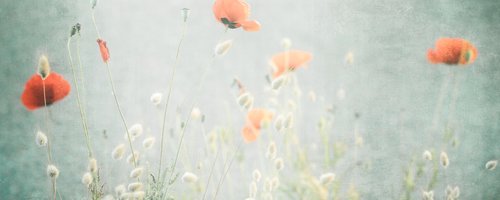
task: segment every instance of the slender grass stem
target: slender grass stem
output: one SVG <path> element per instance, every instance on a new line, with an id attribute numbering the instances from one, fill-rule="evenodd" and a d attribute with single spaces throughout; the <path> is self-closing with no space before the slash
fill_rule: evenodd
<path id="1" fill-rule="evenodd" d="M 217 149 L 217 153 L 215 158 L 212 164 L 212 165 L 209 175 L 207 182 L 205 186 L 205 189 L 202 200 L 204 200 L 206 196 L 211 178 L 212 177 L 216 162 L 219 156 L 220 151 L 218 150 Z"/>
<path id="2" fill-rule="evenodd" d="M 123 113 L 120 105 L 116 95 L 116 91 L 115 86 L 110 69 L 110 65 L 109 62 L 106 62 L 106 67 L 109 81 L 111 85 L 113 96 L 119 113 L 123 124 L 126 130 L 128 142 L 131 150 L 132 160 L 133 158 L 133 163 L 134 167 L 137 167 L 137 162 L 131 139 L 130 132 Z"/>
<path id="3" fill-rule="evenodd" d="M 45 80 L 42 79 L 43 96 L 44 100 L 44 105 L 45 121 L 47 132 L 47 134 L 48 138 L 50 134 L 49 131 L 49 113 L 47 105 L 46 95 L 46 91 Z M 51 149 L 50 145 L 51 141 L 49 138 L 47 141 L 47 145 L 48 163 L 51 164 L 52 164 L 52 160 Z"/>
<path id="4" fill-rule="evenodd" d="M 81 101 L 79 89 L 76 72 L 73 62 L 73 60 L 71 52 L 71 37 L 69 37 L 67 43 L 67 49 L 70 63 L 71 69 L 73 76 L 73 82 L 75 86 L 77 98 L 77 102 L 79 109 L 83 127 L 84 131 L 84 136 L 85 136 L 88 153 L 89 158 L 93 158 L 92 148 L 91 148 L 89 135 L 87 122 L 85 117 L 86 115 Z"/>
<path id="5" fill-rule="evenodd" d="M 81 107 L 82 105 L 85 116 L 84 114 L 85 119 L 87 117 L 86 112 L 86 91 L 84 77 L 84 72 L 81 60 L 80 51 L 80 34 L 78 34 L 78 36 L 76 40 L 76 49 L 77 57 L 80 73 L 80 77 L 82 89 L 82 102 Z"/>
<path id="6" fill-rule="evenodd" d="M 215 194 L 213 199 L 215 200 L 217 196 L 219 191 L 220 191 L 220 187 L 221 187 L 225 178 L 229 171 L 236 156 L 239 152 L 240 149 L 242 145 L 242 141 L 240 141 L 236 150 L 231 158 L 231 162 L 230 160 L 229 165 L 227 168 L 225 167 L 228 160 L 227 158 L 224 164 L 222 177 L 221 177 L 217 186 Z"/>
<path id="7" fill-rule="evenodd" d="M 187 27 L 187 21 L 183 22 L 183 26 L 180 40 L 178 44 L 174 63 L 169 83 L 169 87 L 166 101 L 163 116 L 160 147 L 160 156 L 158 172 L 158 177 L 160 177 L 162 168 L 163 155 L 164 149 L 163 151 L 164 145 L 164 138 L 166 126 L 166 120 L 169 102 L 170 102 L 171 93 L 173 88 L 174 81 L 176 70 L 179 60 L 180 49 L 184 38 Z"/>

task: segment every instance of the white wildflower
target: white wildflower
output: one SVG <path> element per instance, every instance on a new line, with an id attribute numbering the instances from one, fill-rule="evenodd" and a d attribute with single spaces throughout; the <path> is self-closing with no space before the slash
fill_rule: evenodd
<path id="1" fill-rule="evenodd" d="M 290 48 L 292 44 L 291 40 L 288 38 L 284 38 L 281 40 L 281 44 L 284 49 L 290 49 Z"/>
<path id="2" fill-rule="evenodd" d="M 441 152 L 440 157 L 440 162 L 443 167 L 444 168 L 446 169 L 449 165 L 449 160 L 448 156 L 446 152 Z"/>
<path id="3" fill-rule="evenodd" d="M 431 161 L 432 159 L 432 154 L 429 150 L 425 150 L 422 155 L 423 159 L 426 160 Z"/>
<path id="4" fill-rule="evenodd" d="M 283 169 L 284 167 L 284 162 L 282 158 L 277 158 L 274 163 L 275 165 L 275 169 L 279 171 Z"/>
<path id="5" fill-rule="evenodd" d="M 271 141 L 269 145 L 268 146 L 266 154 L 266 158 L 271 159 L 277 158 L 276 157 L 277 153 L 277 149 L 276 145 L 274 141 Z"/>
<path id="6" fill-rule="evenodd" d="M 132 154 L 129 154 L 128 158 L 127 156 L 127 161 L 129 164 L 133 164 L 138 162 L 139 160 L 139 154 L 140 156 L 139 152 L 135 151 L 134 152 L 133 156 Z M 135 161 L 134 163 L 134 159 L 135 157 Z"/>
<path id="7" fill-rule="evenodd" d="M 354 54 L 352 52 L 348 52 L 345 57 L 345 62 L 349 64 L 353 64 L 354 60 Z"/>
<path id="8" fill-rule="evenodd" d="M 202 114 L 200 109 L 198 107 L 194 107 L 191 112 L 191 117 L 193 120 L 197 120 L 200 119 Z"/>
<path id="9" fill-rule="evenodd" d="M 53 165 L 48 165 L 47 168 L 47 175 L 52 179 L 57 179 L 59 175 L 59 171 L 57 167 Z"/>
<path id="10" fill-rule="evenodd" d="M 136 138 L 140 136 L 141 134 L 142 136 L 143 130 L 143 126 L 140 124 L 136 124 L 132 125 L 129 129 L 129 132 L 131 136 L 131 137 Z"/>
<path id="11" fill-rule="evenodd" d="M 281 132 L 284 128 L 284 122 L 285 120 L 283 116 L 281 115 L 279 115 L 276 119 L 274 125 L 274 126 L 276 130 L 276 131 Z"/>
<path id="12" fill-rule="evenodd" d="M 271 179 L 271 182 L 272 190 L 275 190 L 279 187 L 280 183 L 279 178 L 277 177 L 275 177 Z"/>
<path id="13" fill-rule="evenodd" d="M 293 115 L 292 113 L 288 113 L 288 114 L 285 119 L 283 124 L 284 128 L 288 129 L 292 128 L 294 120 L 293 119 Z"/>
<path id="14" fill-rule="evenodd" d="M 51 68 L 47 57 L 44 55 L 42 55 L 39 59 L 38 73 L 44 81 L 50 74 Z"/>
<path id="15" fill-rule="evenodd" d="M 119 185 L 114 188 L 115 190 L 116 196 L 120 197 L 120 196 L 126 192 L 126 188 L 125 185 L 121 184 L 123 185 Z"/>
<path id="16" fill-rule="evenodd" d="M 94 158 L 90 158 L 89 161 L 88 166 L 88 170 L 93 173 L 97 172 L 98 167 L 97 166 L 97 160 Z"/>
<path id="17" fill-rule="evenodd" d="M 434 200 L 434 192 L 432 191 L 424 191 L 422 192 L 423 200 Z"/>
<path id="18" fill-rule="evenodd" d="M 276 91 L 280 89 L 283 85 L 285 85 L 287 81 L 287 76 L 285 75 L 283 75 L 278 77 L 273 80 L 272 80 L 271 84 L 271 88 Z"/>
<path id="19" fill-rule="evenodd" d="M 255 182 L 259 182 L 262 176 L 260 171 L 257 169 L 255 169 L 252 173 L 252 177 Z"/>
<path id="20" fill-rule="evenodd" d="M 48 142 L 48 138 L 47 137 L 43 132 L 39 131 L 37 131 L 36 138 L 36 144 L 41 147 L 42 147 L 46 146 Z"/>
<path id="21" fill-rule="evenodd" d="M 128 186 L 128 191 L 135 192 L 135 191 L 139 191 L 143 189 L 143 184 L 139 182 L 133 182 L 135 183 L 130 183 Z"/>
<path id="22" fill-rule="evenodd" d="M 133 179 L 140 177 L 142 174 L 144 170 L 144 168 L 142 167 L 138 167 L 134 169 L 133 169 L 130 173 L 129 177 L 131 178 L 135 178 Z"/>

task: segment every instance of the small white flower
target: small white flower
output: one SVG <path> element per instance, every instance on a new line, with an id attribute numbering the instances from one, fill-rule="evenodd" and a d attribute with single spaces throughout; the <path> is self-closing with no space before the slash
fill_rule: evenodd
<path id="1" fill-rule="evenodd" d="M 270 179 L 268 178 L 266 178 L 264 182 L 263 190 L 267 192 L 271 192 L 273 188 L 272 187 L 272 183 Z"/>
<path id="2" fill-rule="evenodd" d="M 326 174 L 322 174 L 319 179 L 321 184 L 326 185 L 330 184 L 335 178 L 335 174 L 333 173 L 324 173 Z"/>
<path id="3" fill-rule="evenodd" d="M 144 199 L 145 195 L 145 192 L 143 191 L 137 191 L 132 193 L 133 198 L 137 200 L 141 200 Z"/>
<path id="4" fill-rule="evenodd" d="M 150 98 L 150 100 L 153 104 L 153 105 L 157 106 L 161 103 L 162 97 L 163 96 L 162 93 L 156 92 L 158 93 L 153 93 Z"/>
<path id="5" fill-rule="evenodd" d="M 125 185 L 121 184 L 123 185 L 119 185 L 115 187 L 115 190 L 116 196 L 120 197 L 120 196 L 126 192 L 126 188 Z"/>
<path id="6" fill-rule="evenodd" d="M 257 169 L 255 169 L 252 173 L 252 177 L 255 182 L 259 182 L 262 176 L 260 171 Z"/>
<path id="7" fill-rule="evenodd" d="M 131 192 L 139 191 L 143 189 L 143 184 L 139 182 L 133 182 L 135 183 L 130 183 L 128 186 L 128 191 L 133 191 Z"/>
<path id="8" fill-rule="evenodd" d="M 440 157 L 440 162 L 443 167 L 444 168 L 446 169 L 449 165 L 449 160 L 448 156 L 446 152 L 441 152 Z"/>
<path id="9" fill-rule="evenodd" d="M 125 145 L 123 144 L 119 144 L 121 145 L 116 146 L 112 152 L 112 158 L 116 160 L 119 160 L 123 158 L 124 154 L 126 149 L 125 150 Z"/>
<path id="10" fill-rule="evenodd" d="M 134 169 L 130 172 L 130 176 L 128 177 L 133 178 L 135 178 L 133 179 L 140 177 L 142 174 L 144 170 L 143 167 L 138 167 Z"/>
<path id="11" fill-rule="evenodd" d="M 57 167 L 53 165 L 48 165 L 47 168 L 47 175 L 52 179 L 57 179 L 59 175 L 59 171 Z"/>
<path id="12" fill-rule="evenodd" d="M 226 54 L 231 47 L 233 42 L 231 41 L 233 40 L 227 40 L 225 41 L 220 43 L 216 45 L 215 50 L 215 55 L 220 56 L 222 56 Z"/>
<path id="13" fill-rule="evenodd" d="M 275 165 L 275 169 L 279 171 L 283 169 L 284 167 L 284 162 L 282 158 L 277 158 L 274 163 Z"/>
<path id="14" fill-rule="evenodd" d="M 191 114 L 191 118 L 194 120 L 196 120 L 200 119 L 202 114 L 200 109 L 198 107 L 194 107 L 192 110 Z"/>
<path id="15" fill-rule="evenodd" d="M 48 139 L 46 135 L 42 132 L 41 131 L 37 131 L 36 138 L 36 144 L 41 147 L 43 147 L 47 145 Z"/>
<path id="16" fill-rule="evenodd" d="M 89 161 L 88 166 L 88 170 L 93 173 L 97 172 L 98 167 L 97 166 L 97 160 L 94 158 L 90 158 Z"/>
<path id="17" fill-rule="evenodd" d="M 498 160 L 492 160 L 488 161 L 485 165 L 485 168 L 488 170 L 492 171 L 495 170 L 496 167 L 498 163 Z"/>
<path id="18" fill-rule="evenodd" d="M 149 137 L 145 139 L 144 138 L 142 145 L 143 143 L 143 147 L 146 149 L 151 149 L 153 146 L 155 142 L 155 138 L 153 137 Z"/>
<path id="19" fill-rule="evenodd" d="M 431 161 L 432 159 L 432 153 L 430 151 L 426 150 L 425 150 L 422 155 L 423 159 L 426 160 Z"/>
<path id="20" fill-rule="evenodd" d="M 246 92 L 238 96 L 237 100 L 238 104 L 239 105 L 243 108 L 247 110 L 251 108 L 253 105 L 254 98 L 253 97 L 250 93 Z"/>
<path id="21" fill-rule="evenodd" d="M 142 136 L 143 130 L 143 126 L 140 124 L 136 124 L 132 125 L 129 129 L 129 132 L 131 136 L 131 137 L 136 138 L 140 136 L 141 134 Z"/>
<path id="22" fill-rule="evenodd" d="M 198 178 L 197 175 L 196 175 L 193 173 L 189 172 L 185 172 L 183 176 L 181 178 L 183 182 L 188 183 L 192 183 L 197 182 Z"/>
<path id="23" fill-rule="evenodd" d="M 284 49 L 290 49 L 290 48 L 292 44 L 291 40 L 288 38 L 284 38 L 281 40 L 281 44 Z"/>
<path id="24" fill-rule="evenodd" d="M 253 181 L 250 183 L 249 190 L 249 197 L 254 198 L 256 198 L 258 187 L 257 189 L 257 185 L 255 181 Z"/>
<path id="25" fill-rule="evenodd" d="M 92 182 L 93 181 L 93 177 L 91 173 L 90 172 L 86 172 L 82 177 L 82 178 L 81 182 L 88 187 Z"/>

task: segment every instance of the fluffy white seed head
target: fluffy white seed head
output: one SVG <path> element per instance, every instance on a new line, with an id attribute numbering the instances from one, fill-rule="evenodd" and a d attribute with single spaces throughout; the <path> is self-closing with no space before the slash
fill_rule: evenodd
<path id="1" fill-rule="evenodd" d="M 191 118 L 194 120 L 198 120 L 200 119 L 202 115 L 201 111 L 198 107 L 194 107 L 191 112 Z"/>
<path id="2" fill-rule="evenodd" d="M 345 62 L 348 64 L 353 64 L 354 60 L 354 54 L 352 52 L 348 52 L 345 57 Z"/>
<path id="3" fill-rule="evenodd" d="M 458 186 L 453 187 L 449 185 L 448 185 L 445 191 L 446 197 L 447 199 L 451 199 L 453 200 L 458 199 L 458 198 L 460 194 L 460 190 Z"/>
<path id="4" fill-rule="evenodd" d="M 314 91 L 310 91 L 308 95 L 310 101 L 314 103 L 315 102 L 316 102 L 317 97 L 315 92 Z"/>
<path id="5" fill-rule="evenodd" d="M 252 173 L 252 175 L 253 181 L 258 182 L 259 182 L 262 176 L 260 171 L 257 169 L 255 169 Z"/>
<path id="6" fill-rule="evenodd" d="M 279 115 L 276 119 L 274 125 L 274 126 L 276 130 L 276 131 L 281 132 L 284 128 L 284 124 L 285 118 L 281 115 Z"/>
<path id="7" fill-rule="evenodd" d="M 39 59 L 38 73 L 41 77 L 44 80 L 50 75 L 51 69 L 48 59 L 45 55 L 42 55 Z"/>
<path id="8" fill-rule="evenodd" d="M 220 43 L 216 45 L 215 50 L 215 55 L 220 56 L 222 56 L 226 54 L 231 47 L 233 42 L 232 40 L 227 40 L 225 41 Z"/>
<path id="9" fill-rule="evenodd" d="M 128 191 L 129 191 L 133 192 L 140 191 L 143 189 L 143 184 L 140 182 L 133 182 L 135 183 L 130 183 L 128 186 Z"/>
<path id="10" fill-rule="evenodd" d="M 41 131 L 37 131 L 36 138 L 36 144 L 41 147 L 43 147 L 47 145 L 48 139 L 46 135 L 42 132 Z"/>
<path id="11" fill-rule="evenodd" d="M 135 151 L 134 152 L 133 156 L 132 154 L 129 154 L 128 158 L 127 156 L 127 161 L 129 164 L 133 164 L 138 162 L 139 160 L 139 156 L 140 156 L 139 152 Z M 134 159 L 135 157 L 135 161 L 134 163 Z"/>
<path id="12" fill-rule="evenodd" d="M 334 181 L 335 177 L 335 174 L 333 173 L 324 173 L 326 174 L 322 174 L 319 179 L 321 184 L 326 185 L 327 185 Z"/>
<path id="13" fill-rule="evenodd" d="M 196 175 L 193 173 L 189 172 L 185 172 L 183 176 L 181 178 L 184 183 L 192 183 L 197 182 L 198 178 L 197 175 Z"/>
<path id="14" fill-rule="evenodd" d="M 125 150 L 125 145 L 123 144 L 118 144 L 120 145 L 116 146 L 112 152 L 112 158 L 116 160 L 118 160 L 122 159 L 125 153 L 126 149 Z"/>
<path id="15" fill-rule="evenodd" d="M 264 182 L 263 189 L 263 190 L 267 192 L 271 192 L 272 190 L 272 184 L 271 179 L 267 178 L 266 178 Z"/>
<path id="16" fill-rule="evenodd" d="M 288 38 L 284 38 L 281 40 L 281 44 L 284 49 L 290 49 L 292 44 L 291 40 Z"/>
<path id="17" fill-rule="evenodd" d="M 156 92 L 158 93 L 153 93 L 150 98 L 150 100 L 153 104 L 153 105 L 157 106 L 161 103 L 162 99 L 162 95 L 163 97 L 162 93 Z"/>
<path id="18" fill-rule="evenodd" d="M 116 196 L 120 197 L 120 196 L 126 192 L 126 188 L 125 185 L 121 184 L 122 185 L 119 185 L 114 188 L 115 190 Z"/>
<path id="19" fill-rule="evenodd" d="M 277 149 L 276 145 L 274 141 L 271 141 L 268 146 L 266 154 L 266 157 L 269 159 L 275 159 L 277 154 Z"/>
<path id="20" fill-rule="evenodd" d="M 488 161 L 485 165 L 485 168 L 488 170 L 492 171 L 495 170 L 496 167 L 498 163 L 498 160 L 492 160 Z"/>
<path id="21" fill-rule="evenodd" d="M 282 158 L 277 158 L 274 163 L 275 167 L 275 169 L 279 171 L 283 169 L 284 167 L 284 162 Z"/>
<path id="22" fill-rule="evenodd" d="M 59 171 L 57 167 L 53 165 L 49 165 L 48 164 L 47 169 L 46 171 L 48 176 L 52 179 L 57 179 L 59 175 L 60 172 Z"/>
<path id="23" fill-rule="evenodd" d="M 253 96 L 250 93 L 246 92 L 238 96 L 237 101 L 238 105 L 240 105 L 243 109 L 250 110 L 248 109 L 252 108 L 254 100 Z"/>
<path id="24" fill-rule="evenodd" d="M 130 176 L 128 177 L 133 178 L 134 178 L 134 179 L 139 177 L 143 174 L 144 168 L 142 167 L 138 167 L 134 169 L 130 172 Z"/>
<path id="25" fill-rule="evenodd" d="M 340 100 L 344 100 L 346 96 L 346 93 L 344 89 L 342 88 L 340 88 L 337 92 L 337 98 Z"/>
<path id="26" fill-rule="evenodd" d="M 131 137 L 136 138 L 140 136 L 141 134 L 142 136 L 143 130 L 143 126 L 140 124 L 136 124 L 132 125 L 129 129 L 129 132 Z"/>
<path id="27" fill-rule="evenodd" d="M 145 196 L 145 192 L 143 191 L 137 191 L 132 193 L 132 198 L 135 200 L 143 200 Z"/>
<path id="28" fill-rule="evenodd" d="M 272 80 L 271 84 L 271 88 L 276 91 L 280 89 L 283 85 L 285 85 L 287 81 L 287 76 L 285 75 L 283 75 L 278 77 L 273 80 Z"/>
<path id="29" fill-rule="evenodd" d="M 283 126 L 287 129 L 292 128 L 294 122 L 293 118 L 293 114 L 292 113 L 288 113 L 288 114 L 284 120 Z"/>
<path id="30" fill-rule="evenodd" d="M 94 158 L 90 158 L 89 161 L 88 166 L 88 170 L 93 173 L 96 173 L 98 169 L 97 162 L 98 161 Z"/>
<path id="31" fill-rule="evenodd" d="M 142 145 L 143 143 L 143 147 L 146 149 L 151 149 L 153 146 L 155 142 L 155 138 L 153 137 L 149 137 L 145 139 L 144 138 Z"/>
<path id="32" fill-rule="evenodd" d="M 434 200 L 434 191 L 423 191 L 422 194 L 423 200 Z"/>
<path id="33" fill-rule="evenodd" d="M 256 198 L 258 189 L 257 186 L 256 182 L 254 181 L 252 181 L 249 186 L 249 197 L 254 198 Z"/>
<path id="34" fill-rule="evenodd" d="M 429 150 L 425 150 L 422 155 L 423 159 L 426 160 L 431 161 L 432 159 L 432 154 Z"/>
<path id="35" fill-rule="evenodd" d="M 108 195 L 105 196 L 101 199 L 104 200 L 114 200 L 114 197 L 113 196 L 108 194 Z"/>
<path id="36" fill-rule="evenodd" d="M 271 179 L 271 182 L 272 190 L 276 190 L 279 186 L 280 185 L 280 181 L 278 177 L 275 177 Z"/>
<path id="37" fill-rule="evenodd" d="M 440 163 L 442 167 L 446 169 L 449 165 L 449 160 L 448 156 L 446 152 L 441 152 L 440 157 Z"/>
<path id="38" fill-rule="evenodd" d="M 86 172 L 82 177 L 81 181 L 84 185 L 88 187 L 92 182 L 93 181 L 93 177 L 91 173 L 90 172 Z"/>

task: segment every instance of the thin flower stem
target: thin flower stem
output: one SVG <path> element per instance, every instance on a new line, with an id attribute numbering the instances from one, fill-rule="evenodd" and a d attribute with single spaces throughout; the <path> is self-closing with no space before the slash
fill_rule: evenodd
<path id="1" fill-rule="evenodd" d="M 45 116 L 46 132 L 48 138 L 50 134 L 49 131 L 49 113 L 47 105 L 46 94 L 46 90 L 45 81 L 43 78 L 42 80 L 43 96 L 44 100 Z M 51 164 L 52 164 L 52 158 L 50 144 L 51 139 L 48 139 L 47 141 L 47 145 L 48 163 Z"/>
<path id="2" fill-rule="evenodd" d="M 57 194 L 56 196 L 57 193 L 56 180 L 54 177 L 52 180 L 53 197 L 54 200 L 58 199 L 57 198 Z"/>
<path id="3" fill-rule="evenodd" d="M 77 98 L 77 102 L 79 109 L 83 127 L 84 131 L 84 136 L 85 136 L 88 153 L 89 158 L 93 157 L 92 149 L 91 148 L 89 135 L 87 121 L 85 115 L 86 115 L 81 101 L 79 89 L 75 69 L 71 52 L 71 45 L 70 47 L 71 41 L 71 37 L 69 37 L 67 43 L 67 49 L 70 63 L 71 69 L 73 76 L 73 82 L 75 85 L 76 92 Z"/>
<path id="4" fill-rule="evenodd" d="M 217 186 L 215 194 L 213 199 L 215 200 L 226 176 L 228 173 L 237 154 L 238 154 L 240 149 L 242 145 L 242 140 L 241 140 L 237 148 L 232 157 L 230 163 L 229 161 L 229 166 L 228 166 L 226 171 L 225 167 L 227 162 L 227 158 L 224 164 L 223 170 L 224 170 L 223 174 Z"/>
<path id="5" fill-rule="evenodd" d="M 115 86 L 111 73 L 110 69 L 109 62 L 106 62 L 106 67 L 109 80 L 109 81 L 111 85 L 113 96 L 122 121 L 125 128 L 126 129 L 127 137 L 131 151 L 133 162 L 134 167 L 137 167 L 137 163 L 135 154 L 132 143 L 128 126 L 125 119 L 119 103 L 116 95 L 116 91 Z"/>
<path id="6" fill-rule="evenodd" d="M 164 139 L 166 124 L 166 119 L 168 107 L 171 95 L 171 92 L 173 88 L 174 81 L 176 70 L 179 60 L 180 49 L 184 38 L 187 27 L 187 22 L 186 20 L 183 24 L 182 32 L 180 40 L 178 44 L 174 63 L 172 71 L 172 75 L 171 75 L 169 83 L 169 87 L 166 101 L 163 116 L 162 129 L 161 133 L 160 154 L 159 166 L 158 171 L 158 177 L 160 177 L 162 168 L 163 152 L 164 152 L 163 147 L 164 149 Z"/>
<path id="7" fill-rule="evenodd" d="M 220 151 L 218 150 L 217 149 L 217 153 L 215 158 L 212 164 L 212 165 L 209 176 L 207 182 L 205 186 L 205 189 L 202 200 L 204 200 L 206 196 L 211 178 L 212 177 L 216 162 L 219 156 Z"/>
<path id="8" fill-rule="evenodd" d="M 91 8 L 91 15 L 93 24 L 97 34 L 98 38 L 101 38 L 96 22 L 95 17 L 95 13 L 94 9 Z"/>
<path id="9" fill-rule="evenodd" d="M 86 116 L 86 91 L 84 77 L 84 72 L 81 60 L 80 51 L 80 35 L 79 33 L 76 42 L 76 44 L 77 56 L 80 73 L 80 77 L 82 89 L 82 104 L 83 110 L 85 114 L 84 117 L 86 118 L 87 114 Z"/>

